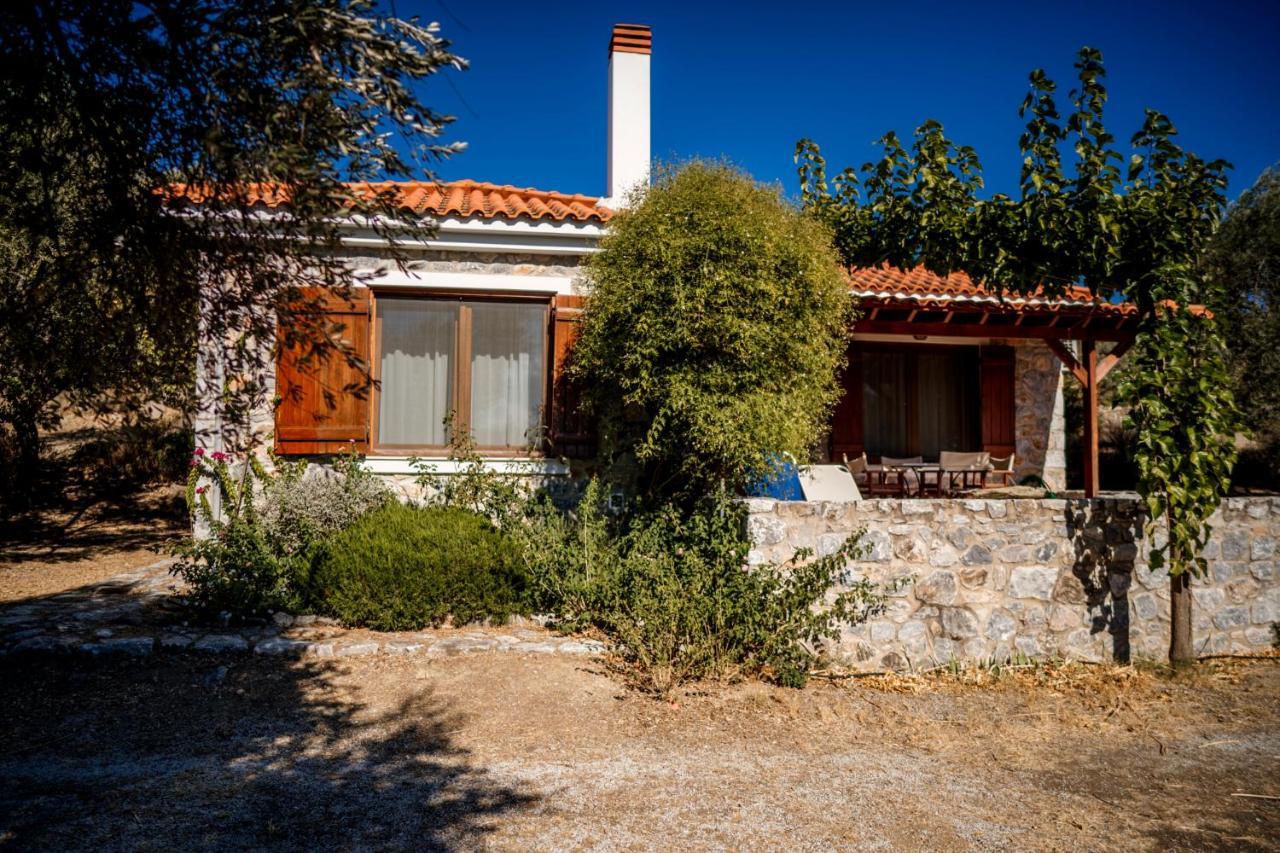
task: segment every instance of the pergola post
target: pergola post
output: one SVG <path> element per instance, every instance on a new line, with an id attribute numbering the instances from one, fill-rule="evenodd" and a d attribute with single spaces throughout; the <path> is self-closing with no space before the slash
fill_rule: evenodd
<path id="1" fill-rule="evenodd" d="M 1084 491 L 1086 497 L 1095 497 L 1100 489 L 1099 469 L 1098 422 L 1098 388 L 1100 383 L 1132 345 L 1135 340 L 1131 337 L 1119 341 L 1110 353 L 1100 359 L 1097 350 L 1097 340 L 1091 336 L 1082 340 L 1082 357 L 1078 360 L 1067 348 L 1062 340 L 1047 339 L 1046 344 L 1081 384 L 1083 393 L 1084 423 L 1083 447 Z"/>
<path id="2" fill-rule="evenodd" d="M 1099 490 L 1098 400 L 1098 386 L 1099 380 L 1096 341 L 1087 337 L 1082 343 L 1083 391 L 1083 410 L 1084 421 L 1083 430 L 1084 478 L 1083 485 L 1086 498 L 1094 498 Z"/>

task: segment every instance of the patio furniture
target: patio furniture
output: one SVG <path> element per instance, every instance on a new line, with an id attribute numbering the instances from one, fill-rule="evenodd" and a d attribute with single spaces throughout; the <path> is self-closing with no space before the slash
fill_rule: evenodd
<path id="1" fill-rule="evenodd" d="M 805 500 L 810 501 L 826 501 L 847 502 L 863 500 L 858 486 L 850 472 L 843 465 L 813 465 L 801 470 L 800 481 Z"/>
<path id="2" fill-rule="evenodd" d="M 944 491 L 949 495 L 956 492 L 957 480 L 960 485 L 960 491 L 983 486 L 991 465 L 990 454 L 986 452 L 967 452 L 941 451 L 939 465 L 941 471 L 938 486 L 940 496 Z"/>
<path id="3" fill-rule="evenodd" d="M 892 457 L 881 457 L 878 488 L 874 488 L 868 483 L 869 493 L 899 497 L 903 497 L 909 494 L 918 493 L 921 481 L 920 475 L 915 468 L 926 464 L 921 456 L 900 458 Z"/>
<path id="4" fill-rule="evenodd" d="M 847 455 L 842 454 L 843 465 L 858 485 L 866 485 L 868 474 L 868 461 L 865 451 L 851 460 Z"/>
<path id="5" fill-rule="evenodd" d="M 1012 485 L 1013 481 L 1016 454 L 1011 453 L 1007 458 L 991 458 L 991 470 L 987 473 L 990 480 L 996 482 L 988 482 L 993 486 L 1007 486 Z"/>

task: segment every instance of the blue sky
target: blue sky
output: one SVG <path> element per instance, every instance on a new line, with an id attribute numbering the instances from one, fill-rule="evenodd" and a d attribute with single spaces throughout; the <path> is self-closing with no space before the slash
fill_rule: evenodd
<path id="1" fill-rule="evenodd" d="M 607 41 L 614 22 L 643 23 L 653 27 L 652 151 L 660 159 L 726 156 L 762 181 L 781 182 L 790 195 L 797 191 L 792 156 L 795 140 L 806 135 L 818 141 L 834 171 L 875 157 L 874 140 L 889 128 L 907 136 L 926 117 L 940 120 L 953 140 L 977 148 L 990 191 L 1016 192 L 1019 165 L 1016 146 L 1022 123 L 1016 115 L 1030 69 L 1043 66 L 1060 85 L 1060 110 L 1071 87 L 1073 53 L 1084 44 L 1102 49 L 1108 70 L 1108 127 L 1124 147 L 1149 105 L 1171 116 L 1184 146 L 1207 158 L 1222 157 L 1234 163 L 1229 194 L 1234 198 L 1280 157 L 1280 3 L 1224 2 L 989 3 L 609 2 L 466 2 L 462 0 L 399 0 L 398 13 L 439 21 L 458 52 L 473 62 L 470 71 L 427 82 L 423 93 L 429 105 L 458 116 L 450 137 L 467 141 L 470 148 L 437 171 L 446 179 L 465 178 L 595 195 L 604 192 Z"/>

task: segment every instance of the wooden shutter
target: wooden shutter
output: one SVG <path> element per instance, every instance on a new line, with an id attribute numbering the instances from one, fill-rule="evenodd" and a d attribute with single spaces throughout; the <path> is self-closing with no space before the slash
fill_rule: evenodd
<path id="1" fill-rule="evenodd" d="M 581 296 L 555 296 L 553 311 L 552 353 L 553 357 L 549 435 L 554 453 L 569 458 L 589 458 L 595 454 L 595 424 L 583 413 L 581 389 L 567 376 L 567 367 L 571 358 L 573 344 L 578 334 L 578 325 L 584 300 Z"/>
<path id="2" fill-rule="evenodd" d="M 980 368 L 981 426 L 983 450 L 997 457 L 1006 457 L 1015 451 L 1016 439 L 1015 412 L 1015 358 L 1013 348 L 1005 346 L 986 346 L 981 348 Z"/>
<path id="3" fill-rule="evenodd" d="M 863 453 L 865 449 L 863 421 L 863 383 L 861 350 L 851 343 L 847 355 L 847 365 L 840 380 L 843 389 L 843 393 L 834 410 L 831 428 L 830 448 L 832 462 L 841 463 L 843 453 L 851 459 Z"/>
<path id="4" fill-rule="evenodd" d="M 353 446 L 358 452 L 367 453 L 369 448 L 372 394 L 364 370 L 350 364 L 344 355 L 332 350 L 314 353 L 304 362 L 301 356 L 311 348 L 306 343 L 287 346 L 287 329 L 280 328 L 275 392 L 280 399 L 275 415 L 275 444 L 277 452 L 284 454 L 322 454 L 342 452 Z M 352 290 L 350 302 L 324 292 L 324 321 L 328 332 L 351 346 L 354 353 L 366 366 L 370 363 L 371 341 L 371 297 L 367 288 Z"/>

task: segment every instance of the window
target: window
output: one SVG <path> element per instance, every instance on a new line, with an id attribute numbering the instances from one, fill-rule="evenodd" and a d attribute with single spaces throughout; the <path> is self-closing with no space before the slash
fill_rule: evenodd
<path id="1" fill-rule="evenodd" d="M 866 450 L 870 455 L 902 457 L 919 455 L 936 460 L 940 451 L 975 451 L 981 449 L 979 360 L 977 347 L 869 347 L 862 354 L 863 427 Z"/>
<path id="2" fill-rule="evenodd" d="M 542 301 L 469 300 L 381 295 L 376 301 L 379 382 L 376 440 L 380 448 L 442 448 L 448 441 L 443 422 L 451 411 L 456 412 L 456 427 L 471 430 L 478 447 L 490 450 L 523 451 L 538 442 L 546 387 L 546 342 L 549 305 Z"/>

